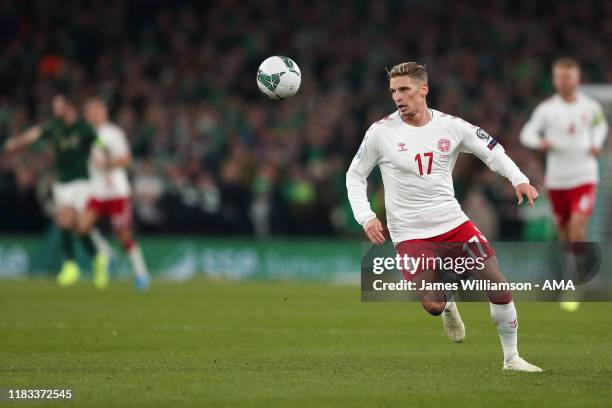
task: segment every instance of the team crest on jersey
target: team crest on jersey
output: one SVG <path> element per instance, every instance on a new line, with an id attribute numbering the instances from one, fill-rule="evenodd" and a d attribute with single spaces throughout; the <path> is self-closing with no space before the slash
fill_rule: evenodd
<path id="1" fill-rule="evenodd" d="M 438 148 L 441 152 L 445 153 L 449 151 L 451 146 L 451 141 L 445 138 L 443 138 L 438 141 Z"/>
<path id="2" fill-rule="evenodd" d="M 401 142 L 403 143 L 398 143 L 398 147 L 399 147 L 398 151 L 407 151 L 408 149 L 406 147 L 406 143 L 405 143 Z"/>

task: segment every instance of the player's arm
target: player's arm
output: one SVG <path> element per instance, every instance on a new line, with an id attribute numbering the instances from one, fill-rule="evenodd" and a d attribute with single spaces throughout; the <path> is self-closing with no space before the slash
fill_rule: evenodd
<path id="1" fill-rule="evenodd" d="M 600 154 L 608 134 L 609 127 L 602 109 L 601 105 L 597 102 L 595 113 L 591 124 L 592 144 L 591 153 L 596 156 Z"/>
<path id="2" fill-rule="evenodd" d="M 359 149 L 352 162 L 346 174 L 346 184 L 349 200 L 354 216 L 357 221 L 364 229 L 371 242 L 378 244 L 382 244 L 384 240 L 382 225 L 371 208 L 367 195 L 367 178 L 380 159 L 375 132 L 370 128 L 366 134 Z"/>
<path id="3" fill-rule="evenodd" d="M 4 146 L 4 150 L 10 153 L 17 151 L 37 141 L 41 137 L 42 133 L 42 128 L 39 126 L 34 126 L 21 134 L 15 137 L 9 139 Z"/>
<path id="4" fill-rule="evenodd" d="M 111 168 L 127 168 L 131 164 L 132 160 L 131 152 L 129 144 L 126 136 L 123 130 L 117 128 L 111 149 L 112 153 Z"/>
<path id="5" fill-rule="evenodd" d="M 107 154 L 103 164 L 103 167 L 110 170 L 117 168 L 126 168 L 131 165 L 132 157 L 130 153 L 128 152 L 115 157 L 111 152 Z"/>
<path id="6" fill-rule="evenodd" d="M 530 207 L 533 207 L 533 203 L 539 194 L 535 188 L 529 184 L 529 179 L 522 173 L 518 167 L 506 153 L 503 147 L 492 137 L 486 133 L 483 129 L 470 127 L 467 123 L 462 129 L 463 138 L 462 141 L 462 150 L 474 154 L 478 157 L 492 170 L 508 179 L 514 186 L 519 206 L 523 201 L 523 195 L 526 196 Z"/>
<path id="7" fill-rule="evenodd" d="M 520 137 L 520 142 L 525 146 L 532 149 L 536 149 L 542 151 L 547 151 L 550 147 L 549 143 L 542 137 L 545 130 L 545 123 L 543 109 L 542 105 L 539 105 L 534 111 L 531 117 L 521 130 Z"/>
<path id="8" fill-rule="evenodd" d="M 125 168 L 131 165 L 132 157 L 129 145 L 125 136 L 122 131 L 116 131 L 109 135 L 107 139 L 108 144 L 103 141 L 100 137 L 97 137 L 95 141 L 95 146 L 101 149 L 105 153 L 102 155 L 94 155 L 94 163 L 99 167 L 103 169 L 110 170 L 117 168 Z"/>

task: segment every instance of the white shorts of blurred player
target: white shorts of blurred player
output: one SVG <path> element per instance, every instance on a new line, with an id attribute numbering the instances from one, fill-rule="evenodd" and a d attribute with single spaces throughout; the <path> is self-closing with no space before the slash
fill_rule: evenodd
<path id="1" fill-rule="evenodd" d="M 75 180 L 70 182 L 62 183 L 57 182 L 53 186 L 53 196 L 55 208 L 58 209 L 64 207 L 69 207 L 73 208 L 79 213 L 85 209 L 89 199 L 91 191 L 90 188 L 90 184 L 88 180 Z"/>

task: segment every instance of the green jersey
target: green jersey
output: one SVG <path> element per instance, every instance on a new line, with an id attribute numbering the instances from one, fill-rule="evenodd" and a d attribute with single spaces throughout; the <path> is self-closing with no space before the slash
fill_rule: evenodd
<path id="1" fill-rule="evenodd" d="M 60 119 L 52 119 L 43 125 L 42 132 L 40 140 L 51 142 L 53 146 L 55 155 L 55 165 L 57 172 L 59 182 L 65 183 L 75 180 L 89 178 L 88 168 L 88 164 L 91 148 L 97 138 L 95 130 L 86 122 L 80 119 L 69 125 L 64 124 Z"/>

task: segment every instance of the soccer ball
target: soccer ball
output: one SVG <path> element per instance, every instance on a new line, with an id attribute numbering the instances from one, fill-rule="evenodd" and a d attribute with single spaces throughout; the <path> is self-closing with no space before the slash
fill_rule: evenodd
<path id="1" fill-rule="evenodd" d="M 272 99 L 284 99 L 294 95 L 299 89 L 301 82 L 301 73 L 299 68 L 295 62 L 288 57 L 280 56 L 272 56 L 263 61 L 258 70 L 257 75 L 257 84 L 261 92 Z"/>

